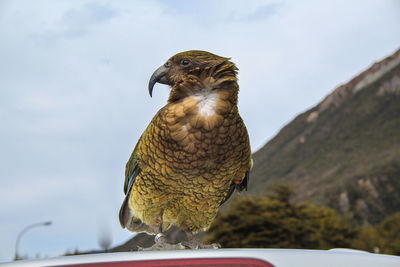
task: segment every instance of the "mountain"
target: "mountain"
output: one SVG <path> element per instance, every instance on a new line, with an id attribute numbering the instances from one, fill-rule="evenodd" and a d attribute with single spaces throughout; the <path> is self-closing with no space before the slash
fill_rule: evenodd
<path id="1" fill-rule="evenodd" d="M 253 155 L 254 166 L 251 172 L 251 181 L 248 192 L 253 195 L 264 195 L 276 183 L 290 183 L 295 190 L 297 201 L 304 201 L 331 206 L 353 221 L 360 223 L 376 223 L 388 215 L 400 210 L 400 50 L 372 66 L 346 83 L 337 88 L 317 105 L 309 110 L 299 115 L 285 127 L 263 147 Z"/>

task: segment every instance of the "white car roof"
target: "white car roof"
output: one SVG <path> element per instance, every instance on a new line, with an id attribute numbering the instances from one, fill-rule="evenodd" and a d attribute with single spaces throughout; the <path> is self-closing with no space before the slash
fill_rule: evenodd
<path id="1" fill-rule="evenodd" d="M 64 256 L 39 260 L 24 260 L 0 264 L 0 266 L 53 266 L 92 263 L 147 260 L 172 259 L 205 258 L 251 258 L 264 260 L 277 267 L 312 267 L 316 266 L 331 267 L 351 267 L 355 266 L 370 267 L 400 267 L 400 256 L 395 256 L 369 253 L 363 251 L 347 249 L 319 250 L 289 249 L 222 249 L 210 250 L 202 249 L 200 250 L 190 250 L 156 251 L 124 252 L 80 255 L 76 256 Z"/>

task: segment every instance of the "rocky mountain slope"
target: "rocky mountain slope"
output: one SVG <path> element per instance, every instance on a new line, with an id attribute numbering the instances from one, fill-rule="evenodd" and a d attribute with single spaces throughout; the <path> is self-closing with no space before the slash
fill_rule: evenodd
<path id="1" fill-rule="evenodd" d="M 400 149 L 400 49 L 394 54 L 375 64 L 345 84 L 338 87 L 318 105 L 299 115 L 262 148 L 254 154 L 254 165 L 251 175 L 250 194 L 263 195 L 275 183 L 291 183 L 297 193 L 297 201 L 309 201 L 334 207 L 349 218 L 359 223 L 371 223 L 378 222 L 386 216 L 400 210 Z"/>

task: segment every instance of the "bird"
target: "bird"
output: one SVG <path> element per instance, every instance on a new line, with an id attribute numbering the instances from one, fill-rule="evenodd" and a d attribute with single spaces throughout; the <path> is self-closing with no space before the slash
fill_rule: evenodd
<path id="1" fill-rule="evenodd" d="M 194 235 L 200 231 L 206 231 L 216 216 L 220 206 L 229 199 L 233 192 L 247 190 L 249 179 L 249 172 L 252 166 L 251 150 L 248 132 L 238 110 L 238 96 L 239 88 L 237 76 L 238 68 L 229 58 L 219 56 L 206 51 L 190 50 L 172 56 L 152 74 L 147 87 L 151 98 L 156 83 L 169 85 L 170 91 L 167 103 L 155 115 L 139 139 L 126 165 L 124 187 L 125 196 L 119 212 L 119 220 L 122 227 L 132 232 L 144 232 L 155 235 L 155 243 L 150 249 L 184 249 L 217 248 L 219 244 L 205 245 Z M 186 233 L 188 241 L 177 244 L 169 244 L 164 233 L 171 225 L 175 225 L 182 231 Z"/>

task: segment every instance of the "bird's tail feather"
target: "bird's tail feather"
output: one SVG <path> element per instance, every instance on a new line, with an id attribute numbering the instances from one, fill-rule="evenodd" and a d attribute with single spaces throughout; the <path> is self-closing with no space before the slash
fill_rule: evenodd
<path id="1" fill-rule="evenodd" d="M 160 232 L 158 229 L 155 229 L 149 226 L 137 218 L 135 218 L 128 206 L 129 194 L 125 196 L 125 198 L 120 209 L 119 214 L 119 218 L 120 224 L 122 228 L 127 228 L 129 231 L 134 232 L 145 232 L 151 234 L 156 234 Z"/>
<path id="2" fill-rule="evenodd" d="M 121 206 L 119 213 L 119 219 L 121 227 L 124 228 L 126 227 L 129 221 L 132 216 L 130 210 L 128 206 L 128 202 L 130 194 L 128 193 L 125 197 L 125 198 Z"/>

